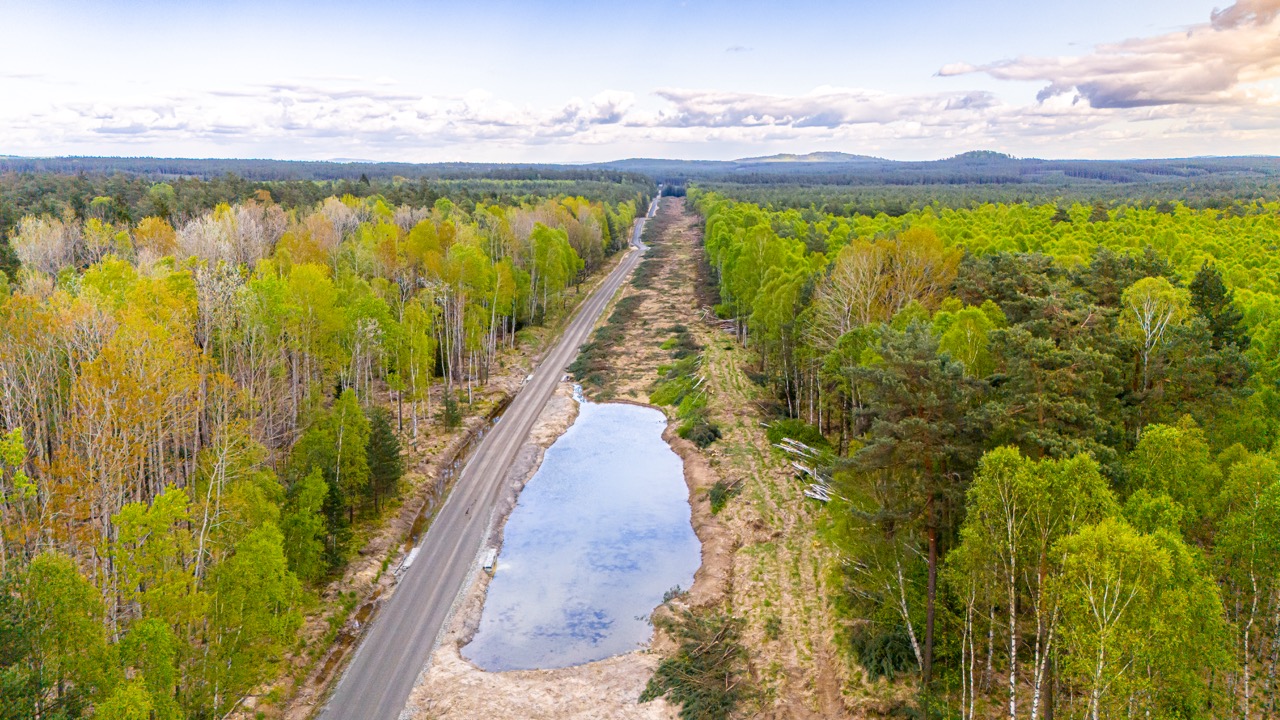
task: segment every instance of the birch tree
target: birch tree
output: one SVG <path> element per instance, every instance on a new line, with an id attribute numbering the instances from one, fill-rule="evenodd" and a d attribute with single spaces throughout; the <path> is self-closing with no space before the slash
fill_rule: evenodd
<path id="1" fill-rule="evenodd" d="M 1186 289 L 1176 288 L 1164 277 L 1146 277 L 1136 282 L 1124 291 L 1121 297 L 1122 313 L 1122 326 L 1137 338 L 1141 346 L 1141 389 L 1145 391 L 1151 388 L 1151 367 L 1154 360 L 1169 342 L 1170 328 L 1183 321 L 1188 310 L 1190 297 Z"/>

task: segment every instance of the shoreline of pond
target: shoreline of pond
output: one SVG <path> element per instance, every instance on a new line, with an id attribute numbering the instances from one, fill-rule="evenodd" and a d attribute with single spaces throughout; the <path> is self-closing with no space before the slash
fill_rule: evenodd
<path id="1" fill-rule="evenodd" d="M 541 467 L 523 491 L 505 524 L 503 546 L 485 601 L 478 633 L 462 650 L 463 656 L 485 670 L 553 669 L 589 663 L 648 646 L 654 631 L 649 619 L 655 609 L 690 587 L 701 558 L 701 547 L 693 530 L 681 459 L 663 438 L 669 420 L 661 410 L 630 403 L 592 402 L 582 398 L 576 421 L 545 453 Z"/>
<path id="2" fill-rule="evenodd" d="M 441 716 L 486 718 L 501 714 L 554 718 L 597 717 L 602 704 L 617 710 L 616 717 L 650 720 L 678 718 L 677 709 L 661 699 L 641 705 L 636 701 L 670 642 L 661 632 L 655 632 L 647 643 L 634 650 L 593 662 L 554 669 L 486 671 L 463 657 L 460 649 L 472 640 L 478 630 L 491 577 L 480 569 L 478 557 L 469 581 L 454 602 L 446 630 L 420 674 L 409 700 L 407 717 L 430 718 Z M 716 602 L 723 597 L 731 574 L 727 537 L 711 514 L 705 495 L 715 478 L 706 459 L 693 444 L 679 438 L 666 410 L 643 402 L 610 400 L 660 411 L 669 419 L 661 437 L 680 459 L 691 513 L 690 523 L 701 550 L 692 586 L 671 605 L 698 606 Z M 545 452 L 576 421 L 579 408 L 570 383 L 563 382 L 540 415 L 531 434 L 509 472 L 503 498 L 493 518 L 484 548 L 501 548 L 505 526 L 523 488 L 541 468 Z M 668 611 L 668 605 L 661 604 L 653 609 L 653 615 Z"/>

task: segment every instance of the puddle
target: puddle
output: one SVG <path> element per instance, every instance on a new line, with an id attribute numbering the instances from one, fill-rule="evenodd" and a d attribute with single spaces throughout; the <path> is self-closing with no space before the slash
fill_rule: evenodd
<path id="1" fill-rule="evenodd" d="M 660 437 L 667 424 L 661 411 L 633 405 L 582 403 L 576 423 L 548 449 L 539 470 L 524 489 L 505 527 L 503 547 L 487 594 L 478 631 L 461 654 L 488 671 L 563 667 L 581 664 L 628 652 L 646 644 L 653 633 L 647 617 L 673 586 L 689 588 L 700 562 L 700 545 L 692 529 L 681 460 Z"/>

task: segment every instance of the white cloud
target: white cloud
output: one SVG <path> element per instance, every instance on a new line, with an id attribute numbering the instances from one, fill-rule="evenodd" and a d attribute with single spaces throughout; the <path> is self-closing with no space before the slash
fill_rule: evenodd
<path id="1" fill-rule="evenodd" d="M 984 110 L 995 105 L 995 99 L 987 93 L 962 93 L 904 96 L 868 90 L 822 87 L 802 96 L 785 96 L 719 91 L 660 89 L 656 94 L 673 106 L 659 115 L 655 124 L 672 127 L 778 127 L 831 129 L 860 124 L 886 124 L 942 113 Z"/>
<path id="2" fill-rule="evenodd" d="M 1209 21 L 1190 27 L 1185 31 L 1097 46 L 1092 53 L 1071 57 L 1026 57 L 976 66 L 964 62 L 944 66 L 938 73 L 944 77 L 982 72 L 996 79 L 1046 83 L 1037 98 L 1041 101 L 1068 94 L 1097 108 L 1125 109 L 1167 105 L 1238 106 L 1245 107 L 1276 103 L 1276 95 L 1265 83 L 1280 76 L 1280 0 L 1240 0 L 1228 8 L 1213 12 Z"/>
<path id="3" fill-rule="evenodd" d="M 956 151 L 978 147 L 1002 147 L 1049 138 L 1064 143 L 1096 131 L 1112 120 L 1114 113 L 1058 100 L 1026 107 L 1005 104 L 986 91 L 904 95 L 854 88 L 821 87 L 799 96 L 672 88 L 658 90 L 642 104 L 629 92 L 607 91 L 544 108 L 521 106 L 479 89 L 460 96 L 413 96 L 346 82 L 314 82 L 228 88 L 208 93 L 64 104 L 0 111 L 7 144 L 0 152 L 38 154 L 99 153 L 105 143 L 116 154 L 228 154 L 317 158 L 354 157 L 391 160 L 456 158 L 521 159 L 532 153 L 542 160 L 609 159 L 620 152 L 602 148 L 665 147 L 779 147 L 801 144 L 863 151 L 941 142 Z"/>
<path id="4" fill-rule="evenodd" d="M 1215 28 L 1223 29 L 1237 27 L 1250 24 L 1258 25 L 1270 23 L 1280 14 L 1280 0 L 1239 0 L 1235 4 L 1223 10 L 1216 10 L 1211 13 L 1211 21 Z"/>
<path id="5" fill-rule="evenodd" d="M 148 93 L 129 85 L 98 92 L 91 84 L 50 83 L 46 77 L 0 73 L 0 154 L 89 154 L 226 155 L 313 158 L 350 157 L 391 160 L 479 159 L 494 160 L 604 160 L 634 152 L 712 156 L 750 147 L 748 154 L 803 148 L 839 149 L 901 157 L 938 156 L 980 147 L 1045 156 L 1126 156 L 1238 152 L 1274 152 L 1274 130 L 1280 123 L 1280 0 L 1241 0 L 1186 31 L 1098 46 L 1084 55 L 1052 58 L 1029 57 L 984 65 L 952 63 L 937 71 L 944 78 L 982 73 L 998 79 L 1037 82 L 1043 87 L 1037 102 L 1013 103 L 988 90 L 899 93 L 864 88 L 824 86 L 796 94 L 746 92 L 713 88 L 661 88 L 647 94 L 596 88 L 531 106 L 482 90 L 453 94 L 412 92 L 393 77 L 328 76 Z"/>

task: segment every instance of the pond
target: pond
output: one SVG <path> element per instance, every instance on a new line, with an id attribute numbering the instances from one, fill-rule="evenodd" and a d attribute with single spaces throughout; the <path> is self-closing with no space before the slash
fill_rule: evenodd
<path id="1" fill-rule="evenodd" d="M 653 634 L 647 615 L 663 602 L 665 592 L 676 586 L 688 589 L 700 562 L 700 544 L 692 529 L 682 462 L 661 436 L 667 422 L 660 410 L 632 405 L 581 403 L 577 421 L 547 450 L 541 467 L 523 490 L 505 526 L 503 546 L 487 594 L 478 631 L 461 654 L 487 671 L 566 667 L 581 664 L 628 652 L 646 644 Z"/>

